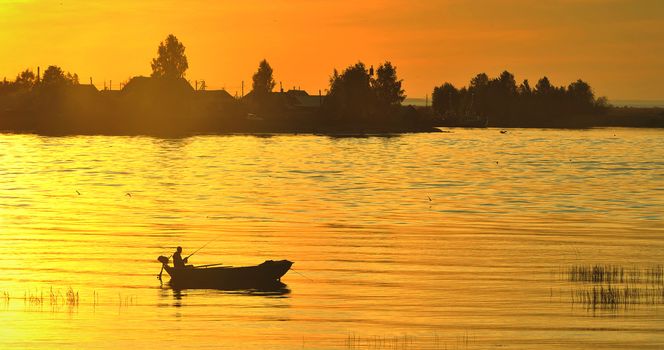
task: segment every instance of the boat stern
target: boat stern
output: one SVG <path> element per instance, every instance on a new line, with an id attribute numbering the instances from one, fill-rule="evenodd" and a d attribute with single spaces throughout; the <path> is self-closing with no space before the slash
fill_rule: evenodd
<path id="1" fill-rule="evenodd" d="M 161 262 L 164 265 L 168 265 L 169 261 L 169 258 L 164 256 L 159 256 L 157 259 L 157 261 Z"/>

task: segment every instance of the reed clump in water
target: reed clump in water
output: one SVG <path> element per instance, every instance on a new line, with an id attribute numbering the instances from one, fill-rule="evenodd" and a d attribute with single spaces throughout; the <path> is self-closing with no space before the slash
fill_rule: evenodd
<path id="1" fill-rule="evenodd" d="M 639 284 L 643 283 L 654 284 L 664 284 L 664 266 L 660 265 L 645 267 L 641 268 L 637 267 L 626 268 L 619 265 L 604 265 L 596 264 L 594 265 L 572 265 L 565 271 L 568 281 L 573 282 L 612 283 L 634 283 Z"/>
<path id="2" fill-rule="evenodd" d="M 580 303 L 592 308 L 610 309 L 625 308 L 632 306 L 641 304 L 650 305 L 657 305 L 664 304 L 664 288 L 660 287 L 637 287 L 629 286 L 601 285 L 591 287 L 574 289 L 572 293 L 572 303 Z"/>
<path id="3" fill-rule="evenodd" d="M 641 267 L 624 267 L 620 265 L 575 265 L 568 267 L 565 271 L 565 279 L 576 284 L 581 284 L 581 287 L 573 287 L 571 291 L 571 303 L 580 303 L 591 309 L 626 309 L 638 305 L 659 305 L 664 304 L 664 267 L 660 265 Z"/>
<path id="4" fill-rule="evenodd" d="M 118 292 L 119 308 L 132 306 L 136 305 L 136 298 L 133 296 L 123 296 L 119 293 Z"/>
<path id="5" fill-rule="evenodd" d="M 67 306 L 71 308 L 78 306 L 80 301 L 79 292 L 70 287 L 63 293 L 60 289 L 55 290 L 51 286 L 47 295 L 46 298 L 43 290 L 28 291 L 24 292 L 24 298 L 23 296 L 24 303 L 33 306 L 43 306 L 48 302 L 49 305 L 54 308 L 62 306 Z"/>
<path id="6" fill-rule="evenodd" d="M 66 293 L 66 297 L 65 302 L 66 300 L 66 305 L 71 306 L 77 306 L 79 303 L 79 296 L 78 292 L 74 292 L 74 290 L 70 287 L 69 287 Z"/>
<path id="7" fill-rule="evenodd" d="M 75 292 L 71 286 L 66 290 L 64 294 L 59 290 L 54 291 L 52 287 L 50 289 L 50 293 L 49 297 L 51 306 L 56 306 L 65 305 L 70 307 L 79 306 L 79 294 L 76 290 Z"/>
<path id="8" fill-rule="evenodd" d="M 23 298 L 24 302 L 25 303 L 34 306 L 40 306 L 44 304 L 44 301 L 43 292 L 34 291 L 34 295 L 32 291 L 26 291 Z"/>
<path id="9" fill-rule="evenodd" d="M 437 333 L 432 337 L 416 337 L 408 335 L 388 337 L 382 336 L 359 336 L 354 333 L 348 334 L 345 343 L 345 348 L 351 350 L 370 349 L 383 350 L 397 350 L 420 349 L 451 350 L 468 349 L 471 344 L 471 339 L 466 331 L 465 335 L 457 336 L 455 342 L 451 342 L 451 346 L 441 340 Z"/>

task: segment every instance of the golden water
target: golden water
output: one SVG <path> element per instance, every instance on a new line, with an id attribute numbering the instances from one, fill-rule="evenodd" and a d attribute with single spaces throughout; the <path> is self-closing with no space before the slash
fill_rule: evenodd
<path id="1" fill-rule="evenodd" d="M 510 348 L 527 349 L 660 349 L 664 347 L 664 305 L 646 303 L 625 308 L 593 310 L 570 301 L 574 286 L 560 277 L 560 271 L 573 264 L 618 264 L 630 267 L 664 264 L 664 131 L 631 129 L 567 130 L 480 130 L 456 129 L 449 133 L 360 138 L 335 138 L 308 135 L 272 136 L 203 136 L 180 139 L 90 136 L 58 137 L 0 134 L 0 318 L 0 349 L 103 348 L 328 349 L 462 349 Z M 190 260 L 195 264 L 253 265 L 268 259 L 292 259 L 295 268 L 283 278 L 290 293 L 266 295 L 244 291 L 188 290 L 179 293 L 159 284 L 157 255 L 170 255 L 178 244 L 188 253 L 215 239 Z M 79 301 L 66 300 L 70 286 Z"/>

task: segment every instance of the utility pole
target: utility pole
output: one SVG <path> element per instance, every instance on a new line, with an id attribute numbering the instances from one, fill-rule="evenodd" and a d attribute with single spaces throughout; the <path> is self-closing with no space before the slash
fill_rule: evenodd
<path id="1" fill-rule="evenodd" d="M 425 107 L 429 108 L 428 107 L 428 92 L 425 96 Z"/>
<path id="2" fill-rule="evenodd" d="M 241 97 L 245 96 L 244 95 L 244 80 L 242 81 L 241 90 Z"/>

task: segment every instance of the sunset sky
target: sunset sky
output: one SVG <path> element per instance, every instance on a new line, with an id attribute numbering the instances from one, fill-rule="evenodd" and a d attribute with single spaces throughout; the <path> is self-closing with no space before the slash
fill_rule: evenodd
<path id="1" fill-rule="evenodd" d="M 396 65 L 408 97 L 422 97 L 446 80 L 458 86 L 464 85 L 479 71 L 494 76 L 505 70 L 513 71 L 518 81 L 529 79 L 532 85 L 545 74 L 557 85 L 565 85 L 579 78 L 589 81 L 598 94 L 614 99 L 664 99 L 664 1 L 582 0 L 536 1 L 502 0 L 468 1 L 324 1 L 320 0 L 274 1 L 196 1 L 0 0 L 0 78 L 13 79 L 22 69 L 54 64 L 79 75 L 83 83 L 92 78 L 97 87 L 103 87 L 104 81 L 113 80 L 114 87 L 134 75 L 150 75 L 150 60 L 155 57 L 158 44 L 171 32 L 185 44 L 190 67 L 186 77 L 192 81 L 205 79 L 210 89 L 225 87 L 230 93 L 239 92 L 242 79 L 248 86 L 261 58 L 266 58 L 273 65 L 276 82 L 282 81 L 285 88 L 300 87 L 314 93 L 327 88 L 329 76 L 335 67 L 341 69 L 360 60 L 371 66 L 389 60 Z"/>

